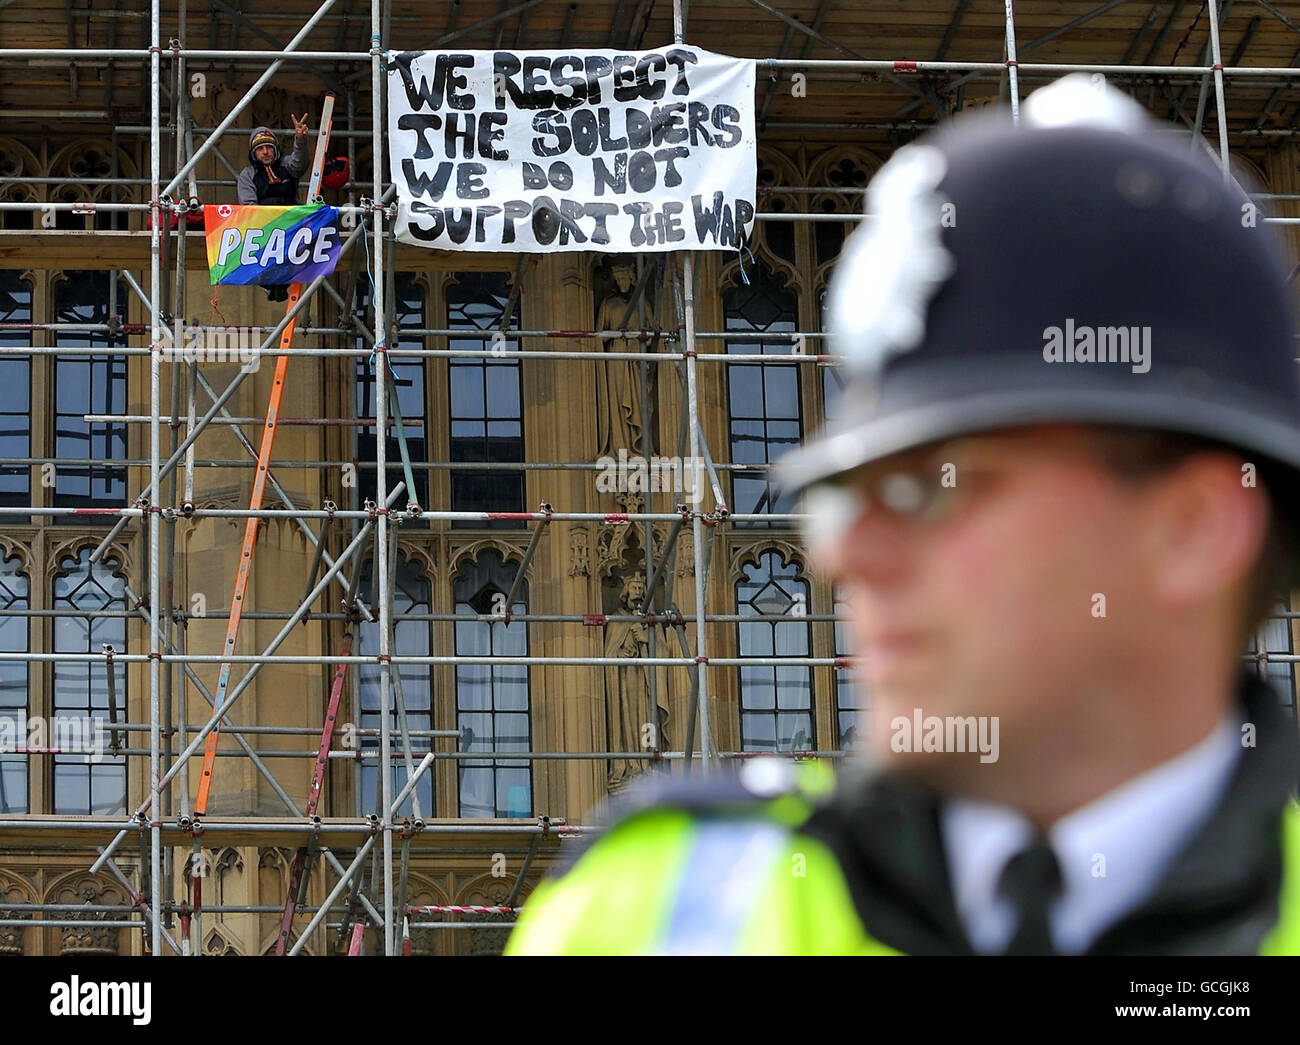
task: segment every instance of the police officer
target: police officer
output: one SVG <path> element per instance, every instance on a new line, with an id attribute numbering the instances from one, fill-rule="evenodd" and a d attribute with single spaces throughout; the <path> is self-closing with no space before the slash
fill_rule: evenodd
<path id="1" fill-rule="evenodd" d="M 812 795 L 769 759 L 695 793 L 679 787 L 617 823 L 561 878 L 542 883 L 527 903 L 509 953 L 1300 954 L 1300 826 L 1289 795 L 1296 781 L 1295 723 L 1284 721 L 1277 694 L 1243 667 L 1242 648 L 1285 584 L 1299 511 L 1294 499 L 1300 455 L 1300 397 L 1290 313 L 1274 243 L 1240 186 L 1161 131 L 1126 95 L 1077 75 L 1032 95 L 1017 126 L 1001 117 L 969 117 L 895 154 L 871 183 L 865 224 L 848 240 L 830 289 L 829 320 L 852 378 L 833 430 L 783 460 L 786 481 L 805 490 L 812 556 L 836 579 L 860 651 L 871 712 L 867 756 L 844 768 L 830 794 Z"/>
<path id="2" fill-rule="evenodd" d="M 291 114 L 295 131 L 294 149 L 291 156 L 281 159 L 278 140 L 268 127 L 257 127 L 249 137 L 249 164 L 240 173 L 237 183 L 238 200 L 241 205 L 291 206 L 298 204 L 299 180 L 308 169 L 309 161 L 307 113 L 300 118 Z M 267 286 L 268 299 L 272 301 L 287 301 L 287 285 Z"/>

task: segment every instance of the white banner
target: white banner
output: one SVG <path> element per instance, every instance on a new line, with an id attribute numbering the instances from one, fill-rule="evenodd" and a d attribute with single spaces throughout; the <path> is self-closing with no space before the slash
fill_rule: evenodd
<path id="1" fill-rule="evenodd" d="M 736 250 L 749 239 L 755 207 L 754 63 L 684 46 L 650 50 L 404 52 L 389 55 L 388 140 L 391 178 L 398 190 L 397 238 L 403 242 L 440 249 L 491 251 L 595 250 L 599 251 Z"/>

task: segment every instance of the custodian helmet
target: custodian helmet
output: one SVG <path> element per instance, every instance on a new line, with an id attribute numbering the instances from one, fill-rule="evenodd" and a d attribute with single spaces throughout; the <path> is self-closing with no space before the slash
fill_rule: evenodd
<path id="1" fill-rule="evenodd" d="M 1128 96 L 1078 73 L 1030 96 L 1019 124 L 986 115 L 966 117 L 896 152 L 869 185 L 866 221 L 846 242 L 828 294 L 828 327 L 850 377 L 838 416 L 818 440 L 783 457 L 778 472 L 787 487 L 802 488 L 898 451 L 963 434 L 1022 424 L 1065 422 L 1126 425 L 1198 435 L 1271 460 L 1290 471 L 1300 468 L 1300 385 L 1287 287 L 1274 237 L 1241 187 L 1181 139 L 1169 136 Z"/>

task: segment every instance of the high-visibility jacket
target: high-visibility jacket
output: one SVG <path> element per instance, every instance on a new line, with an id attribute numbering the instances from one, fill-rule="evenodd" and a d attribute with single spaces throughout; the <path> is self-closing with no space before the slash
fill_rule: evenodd
<path id="1" fill-rule="evenodd" d="M 881 955 L 905 953 L 971 953 L 947 892 L 933 811 L 917 814 L 909 825 L 886 800 L 859 800 L 873 810 L 886 805 L 885 815 L 873 821 L 845 804 L 843 790 L 830 798 L 796 788 L 774 795 L 746 794 L 734 779 L 696 792 L 677 790 L 619 821 L 561 877 L 545 880 L 527 900 L 506 954 L 708 954 Z M 1294 784 L 1294 727 L 1276 726 L 1276 696 L 1248 684 L 1248 709 L 1262 729 L 1259 747 L 1247 749 L 1220 805 L 1147 900 L 1095 940 L 1090 954 L 1300 954 L 1300 810 L 1286 793 Z"/>
<path id="2" fill-rule="evenodd" d="M 529 898 L 505 953 L 586 955 L 651 954 L 895 955 L 901 952 L 871 937 L 855 910 L 843 872 L 827 846 L 782 823 L 780 814 L 733 820 L 701 819 L 685 811 L 662 807 L 646 811 L 619 823 L 562 878 L 543 882 Z M 1261 943 L 1259 954 L 1300 955 L 1300 811 L 1292 807 L 1282 818 L 1285 868 L 1278 923 Z"/>

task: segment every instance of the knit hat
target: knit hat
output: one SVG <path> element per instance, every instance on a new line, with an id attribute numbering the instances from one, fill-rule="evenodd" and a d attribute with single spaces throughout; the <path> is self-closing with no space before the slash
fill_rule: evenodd
<path id="1" fill-rule="evenodd" d="M 249 148 L 249 157 L 250 163 L 257 163 L 255 152 L 261 145 L 270 145 L 274 150 L 273 162 L 280 157 L 280 149 L 276 138 L 269 128 L 263 126 L 255 129 L 250 137 Z"/>

